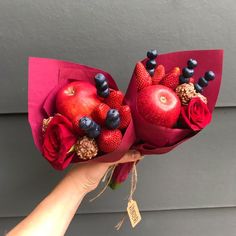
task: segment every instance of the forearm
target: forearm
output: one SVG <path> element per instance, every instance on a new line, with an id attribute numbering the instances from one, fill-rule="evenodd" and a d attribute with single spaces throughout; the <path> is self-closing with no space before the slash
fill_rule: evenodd
<path id="1" fill-rule="evenodd" d="M 82 189 L 78 189 L 69 175 L 67 175 L 55 188 L 34 210 L 32 213 L 21 222 L 11 231 L 6 236 L 19 236 L 23 235 L 26 236 L 30 236 L 45 235 L 43 236 L 53 235 L 55 236 L 64 235 L 66 230 L 78 208 L 83 198 L 86 194 L 86 191 Z"/>
<path id="2" fill-rule="evenodd" d="M 72 219 L 82 200 L 87 193 L 95 189 L 103 176 L 111 164 L 131 162 L 135 162 L 141 158 L 140 154 L 135 151 L 128 151 L 119 162 L 113 163 L 98 163 L 94 162 L 88 163 L 81 163 L 74 166 L 63 179 L 54 189 L 33 211 L 33 212 L 8 233 L 7 236 L 45 236 L 57 236 L 64 235 Z"/>

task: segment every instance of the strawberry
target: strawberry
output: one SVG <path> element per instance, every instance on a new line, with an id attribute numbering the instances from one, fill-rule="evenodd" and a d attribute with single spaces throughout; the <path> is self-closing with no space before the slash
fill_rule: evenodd
<path id="1" fill-rule="evenodd" d="M 179 84 L 180 68 L 178 67 L 173 68 L 168 74 L 166 74 L 160 82 L 160 84 L 168 87 L 173 89 L 174 91 Z"/>
<path id="2" fill-rule="evenodd" d="M 112 152 L 117 149 L 121 142 L 122 138 L 122 134 L 120 130 L 119 129 L 111 130 L 106 129 L 102 129 L 102 130 L 98 138 L 98 146 L 100 151 L 107 153 Z"/>
<path id="3" fill-rule="evenodd" d="M 103 103 L 100 103 L 93 111 L 92 116 L 93 120 L 97 123 L 101 125 L 104 125 L 106 119 L 107 113 L 110 109 L 110 108 L 107 104 Z"/>
<path id="4" fill-rule="evenodd" d="M 105 98 L 104 102 L 111 108 L 115 109 L 119 109 L 119 108 L 122 104 L 124 97 L 123 93 L 121 91 L 117 90 L 110 89 L 110 93 L 108 97 L 106 98 Z"/>
<path id="5" fill-rule="evenodd" d="M 147 71 L 145 67 L 142 63 L 143 62 L 139 62 L 136 64 L 135 71 L 136 81 L 137 89 L 140 90 L 151 85 L 152 85 L 152 79 L 148 72 Z"/>
<path id="6" fill-rule="evenodd" d="M 119 128 L 122 129 L 127 128 L 131 120 L 131 111 L 129 106 L 127 105 L 123 105 L 125 106 L 121 106 L 119 110 L 120 118 L 121 119 Z"/>
<path id="7" fill-rule="evenodd" d="M 155 85 L 159 84 L 159 83 L 165 75 L 165 67 L 162 65 L 158 65 L 156 69 L 155 70 L 154 74 L 152 78 L 152 84 Z"/>

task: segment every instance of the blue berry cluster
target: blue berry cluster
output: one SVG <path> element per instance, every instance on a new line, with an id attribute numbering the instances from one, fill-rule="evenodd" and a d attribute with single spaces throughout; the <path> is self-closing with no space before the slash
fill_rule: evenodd
<path id="1" fill-rule="evenodd" d="M 96 138 L 100 135 L 101 131 L 101 127 L 98 124 L 88 117 L 84 116 L 79 121 L 79 127 L 85 132 L 88 137 L 92 138 Z M 117 109 L 110 109 L 107 113 L 105 124 L 108 129 L 117 129 L 120 125 L 120 115 Z"/>
<path id="2" fill-rule="evenodd" d="M 187 67 L 186 67 L 182 69 L 182 76 L 181 74 L 179 78 L 179 82 L 180 84 L 187 83 L 188 83 L 190 78 L 194 75 L 194 69 L 197 65 L 197 61 L 194 59 L 189 59 L 187 63 Z"/>
<path id="3" fill-rule="evenodd" d="M 200 93 L 204 92 L 203 91 L 203 88 L 206 87 L 207 87 L 209 81 L 211 81 L 215 79 L 215 75 L 213 71 L 207 71 L 204 76 L 205 77 L 200 77 L 197 84 L 196 82 L 194 86 L 196 91 Z"/>
<path id="4" fill-rule="evenodd" d="M 98 96 L 105 98 L 109 96 L 110 92 L 110 91 L 106 77 L 101 73 L 97 73 L 99 74 L 96 74 L 94 80 L 95 80 L 95 84 L 97 89 L 97 92 Z"/>
<path id="5" fill-rule="evenodd" d="M 106 121 L 105 123 L 107 128 L 110 129 L 117 129 L 119 127 L 120 123 L 120 115 L 118 111 L 119 110 L 113 109 L 111 109 L 107 112 Z"/>
<path id="6" fill-rule="evenodd" d="M 101 129 L 100 125 L 99 125 L 89 118 L 85 116 L 86 117 L 82 117 L 79 122 L 79 127 L 86 133 L 88 137 L 93 138 L 94 138 L 98 137 L 101 131 Z"/>
<path id="7" fill-rule="evenodd" d="M 147 60 L 146 64 L 146 68 L 148 72 L 151 75 L 149 76 L 153 76 L 155 71 L 155 69 L 157 65 L 156 60 L 155 60 L 158 55 L 158 54 L 157 50 L 149 50 L 147 53 L 148 60 Z"/>

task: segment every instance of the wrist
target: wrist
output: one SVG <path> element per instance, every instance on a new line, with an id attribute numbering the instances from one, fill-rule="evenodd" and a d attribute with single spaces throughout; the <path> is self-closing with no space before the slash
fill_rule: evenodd
<path id="1" fill-rule="evenodd" d="M 66 174 L 63 180 L 68 182 L 70 186 L 70 188 L 74 195 L 78 196 L 85 197 L 85 196 L 89 191 L 85 188 L 84 187 L 82 182 L 84 182 L 79 178 L 75 178 L 78 176 L 73 176 L 73 173 L 70 173 L 70 172 Z"/>
<path id="2" fill-rule="evenodd" d="M 91 164 L 76 165 L 72 167 L 66 175 L 65 178 L 69 178 L 71 182 L 72 182 L 79 193 L 85 195 L 90 192 L 94 190 L 98 185 L 101 179 L 102 178 L 109 167 L 109 164 L 103 163 L 89 163 Z"/>

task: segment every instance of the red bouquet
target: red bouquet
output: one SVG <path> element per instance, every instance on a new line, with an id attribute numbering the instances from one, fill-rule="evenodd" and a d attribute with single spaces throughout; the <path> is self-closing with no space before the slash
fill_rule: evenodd
<path id="1" fill-rule="evenodd" d="M 35 144 L 45 158 L 56 170 L 63 170 L 71 163 L 85 161 L 114 162 L 118 160 L 128 151 L 135 140 L 134 129 L 130 108 L 125 102 L 123 93 L 119 91 L 117 85 L 109 74 L 101 70 L 74 63 L 50 59 L 36 58 L 29 58 L 29 65 L 28 102 L 29 123 L 30 123 Z"/>
<path id="2" fill-rule="evenodd" d="M 222 74 L 223 50 L 203 50 L 176 52 L 158 55 L 156 50 L 147 51 L 147 58 L 137 63 L 134 70 L 126 95 L 126 100 L 131 109 L 136 133 L 136 140 L 133 148 L 137 149 L 144 155 L 167 153 L 183 142 L 194 136 L 210 123 L 212 115 L 217 99 L 220 87 Z M 132 168 L 132 164 L 129 163 L 125 164 L 119 164 L 115 169 L 110 187 L 114 188 L 125 180 Z"/>

